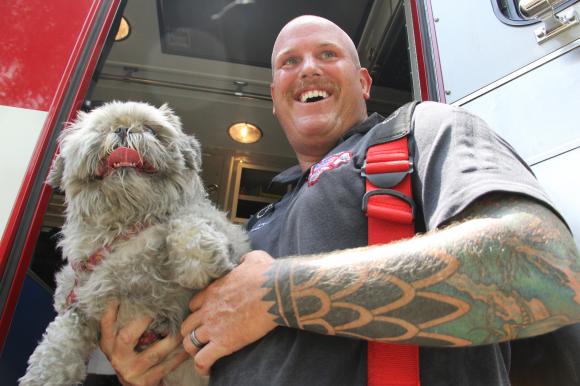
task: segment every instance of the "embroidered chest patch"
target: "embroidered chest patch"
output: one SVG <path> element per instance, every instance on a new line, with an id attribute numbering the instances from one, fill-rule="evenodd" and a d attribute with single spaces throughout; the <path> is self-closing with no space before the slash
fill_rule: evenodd
<path id="1" fill-rule="evenodd" d="M 310 172 L 308 179 L 308 186 L 311 186 L 317 182 L 321 175 L 325 172 L 339 167 L 344 164 L 348 163 L 352 157 L 352 152 L 345 151 L 343 152 L 331 155 L 325 158 L 311 167 Z"/>

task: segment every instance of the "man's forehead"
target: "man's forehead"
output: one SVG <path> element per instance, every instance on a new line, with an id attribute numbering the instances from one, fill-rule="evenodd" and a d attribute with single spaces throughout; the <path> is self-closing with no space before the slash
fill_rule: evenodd
<path id="1" fill-rule="evenodd" d="M 320 25 L 313 25 L 313 27 L 306 29 L 297 28 L 285 29 L 281 32 L 275 42 L 273 49 L 273 53 L 277 56 L 282 53 L 303 48 L 306 44 L 318 47 L 329 46 L 340 47 L 346 49 L 349 45 L 349 37 L 343 31 L 336 27 L 332 29 L 328 28 L 318 28 Z"/>
<path id="2" fill-rule="evenodd" d="M 348 34 L 337 25 L 331 21 L 317 16 L 305 15 L 292 20 L 283 27 L 275 41 L 272 53 L 272 65 L 275 60 L 279 56 L 300 48 L 306 41 L 315 44 L 327 44 L 347 50 L 352 57 L 354 62 L 358 64 L 358 57 L 356 48 Z"/>
<path id="3" fill-rule="evenodd" d="M 345 34 L 343 30 L 335 24 L 325 19 L 314 17 L 313 18 L 307 17 L 302 17 L 293 20 L 284 26 L 280 32 L 276 40 L 276 43 L 293 38 L 299 38 L 305 35 L 309 36 L 313 34 L 318 34 L 327 35 L 335 37 Z"/>
<path id="4" fill-rule="evenodd" d="M 304 48 L 304 46 L 300 44 L 291 44 L 291 42 L 287 42 L 290 44 L 281 45 L 276 53 L 275 52 L 276 57 L 290 55 L 298 51 L 302 48 Z M 321 49 L 328 48 L 341 48 L 340 44 L 336 42 L 328 41 L 320 41 L 322 42 L 315 43 L 313 47 Z"/>

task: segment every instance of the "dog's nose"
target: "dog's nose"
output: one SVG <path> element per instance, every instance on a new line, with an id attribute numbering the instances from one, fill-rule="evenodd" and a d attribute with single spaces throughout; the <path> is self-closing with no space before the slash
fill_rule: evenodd
<path id="1" fill-rule="evenodd" d="M 121 141 L 125 141 L 125 140 L 127 136 L 128 128 L 124 127 L 120 127 L 115 130 L 115 134 L 116 134 L 120 137 Z"/>

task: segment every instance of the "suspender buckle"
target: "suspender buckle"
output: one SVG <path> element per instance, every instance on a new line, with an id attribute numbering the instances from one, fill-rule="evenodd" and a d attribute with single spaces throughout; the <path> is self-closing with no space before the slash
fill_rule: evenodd
<path id="1" fill-rule="evenodd" d="M 362 208 L 363 213 L 370 217 L 401 224 L 412 224 L 415 217 L 415 205 L 412 198 L 408 195 L 403 186 L 408 186 L 410 191 L 409 180 L 404 185 L 403 182 L 414 170 L 412 161 L 407 153 L 400 150 L 394 150 L 385 148 L 393 143 L 386 143 L 370 149 L 361 169 L 361 174 L 367 181 L 367 191 L 363 197 Z"/>
<path id="2" fill-rule="evenodd" d="M 395 190 L 389 189 L 375 189 L 377 190 L 367 191 L 363 197 L 362 210 L 367 216 L 379 218 L 403 224 L 413 224 L 416 210 L 414 201 L 409 197 Z M 408 208 L 404 205 L 394 205 L 391 199 L 390 203 L 379 202 L 369 203 L 371 197 L 377 195 L 385 195 L 402 201 L 407 204 Z"/>
<path id="3" fill-rule="evenodd" d="M 412 160 L 388 161 L 367 163 L 366 158 L 361 169 L 361 176 L 365 178 L 375 186 L 379 188 L 383 188 L 388 189 L 396 186 L 404 179 L 407 174 L 411 174 L 414 170 Z"/>

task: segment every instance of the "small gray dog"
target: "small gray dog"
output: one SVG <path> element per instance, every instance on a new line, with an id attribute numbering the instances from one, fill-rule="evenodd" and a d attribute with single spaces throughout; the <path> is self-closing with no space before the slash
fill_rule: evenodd
<path id="1" fill-rule="evenodd" d="M 60 153 L 55 160 L 48 178 L 48 183 L 63 190 L 66 196 L 66 220 L 59 245 L 68 263 L 57 275 L 55 305 L 58 315 L 48 327 L 41 342 L 30 358 L 26 375 L 20 379 L 20 385 L 76 385 L 86 378 L 86 362 L 97 346 L 99 321 L 106 306 L 116 298 L 120 303 L 116 329 L 120 328 L 131 320 L 147 315 L 155 318 L 136 350 L 143 350 L 155 340 L 171 334 L 179 334 L 181 322 L 188 315 L 188 303 L 194 293 L 233 268 L 249 248 L 246 236 L 239 227 L 227 221 L 226 216 L 215 208 L 208 199 L 199 175 L 201 164 L 201 150 L 197 139 L 183 133 L 180 120 L 166 105 L 156 108 L 148 104 L 133 102 L 110 102 L 88 113 L 80 113 L 76 121 L 64 130 L 60 139 Z M 196 376 L 191 361 L 187 361 L 164 379 L 164 385 L 192 385 Z"/>

